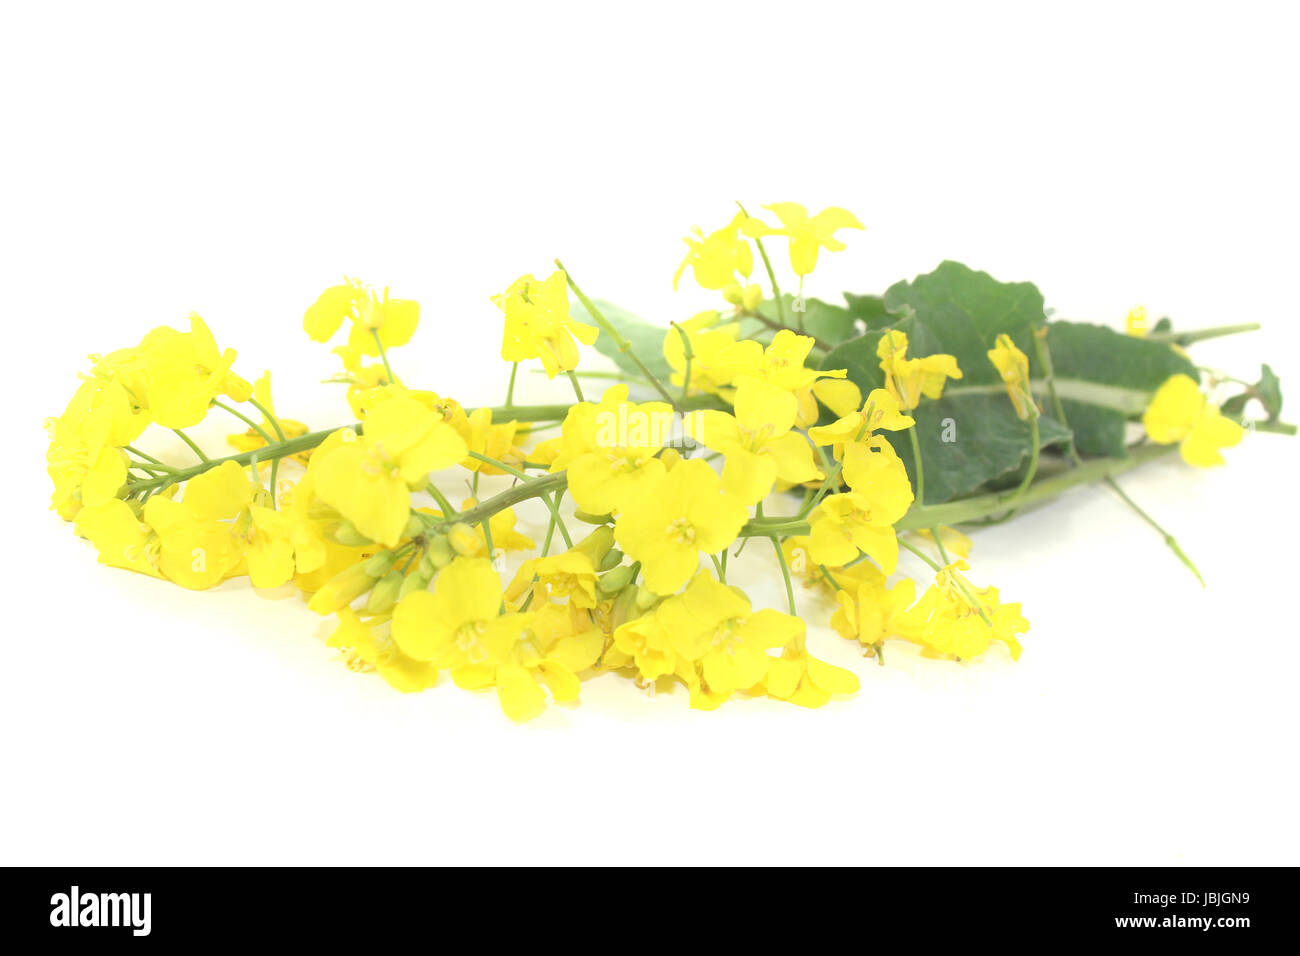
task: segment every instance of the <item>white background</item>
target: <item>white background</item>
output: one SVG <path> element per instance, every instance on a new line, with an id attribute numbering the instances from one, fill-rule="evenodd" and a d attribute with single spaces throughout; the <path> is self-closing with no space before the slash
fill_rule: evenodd
<path id="1" fill-rule="evenodd" d="M 649 698 L 613 675 L 584 684 L 582 705 L 512 726 L 491 696 L 444 686 L 410 697 L 343 668 L 320 640 L 327 629 L 297 601 L 256 594 L 238 582 L 198 595 L 96 564 L 92 550 L 46 509 L 43 417 L 60 412 L 86 360 L 199 310 L 248 376 L 273 367 L 281 412 L 320 427 L 347 419 L 341 394 L 318 385 L 334 361 L 300 332 L 301 313 L 323 287 L 352 274 L 423 304 L 417 343 L 393 356 L 407 379 L 475 405 L 501 401 L 500 318 L 487 297 L 559 255 L 588 290 L 660 321 L 687 316 L 712 299 L 670 286 L 687 228 L 723 224 L 735 201 L 847 205 L 868 225 L 842 254 L 824 256 L 808 292 L 877 291 L 953 257 L 1007 280 L 1033 279 L 1062 316 L 1116 323 L 1135 302 L 1186 327 L 1259 320 L 1265 331 L 1198 347 L 1202 361 L 1252 378 L 1262 357 L 1296 390 L 1297 24 L 1286 5 L 1028 5 L 708 4 L 387 5 L 7 5 L 0 21 L 0 260 L 3 264 L 7 433 L 4 650 L 0 672 L 0 862 L 41 864 L 435 862 L 1296 864 L 1296 806 L 1295 439 L 1252 435 L 1213 473 L 1162 463 L 1124 482 L 1177 534 L 1210 583 L 1204 591 L 1112 495 L 1092 489 L 976 537 L 972 576 L 1023 602 L 1033 626 L 1019 664 L 997 651 L 970 667 L 926 661 L 898 647 L 880 669 L 824 627 L 829 604 L 804 597 L 814 650 L 860 673 L 861 694 L 812 712 L 766 700 L 734 701 L 715 714 L 689 711 L 684 693 Z M 754 545 L 738 564 L 760 602 L 780 605 L 774 563 Z M 522 397 L 564 400 L 564 388 L 532 375 Z"/>

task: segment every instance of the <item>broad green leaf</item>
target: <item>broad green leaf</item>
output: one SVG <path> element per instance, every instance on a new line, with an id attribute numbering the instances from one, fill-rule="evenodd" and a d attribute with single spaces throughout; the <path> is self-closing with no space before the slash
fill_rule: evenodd
<path id="1" fill-rule="evenodd" d="M 958 262 L 944 261 L 933 272 L 894 285 L 885 293 L 884 302 L 890 312 L 898 314 L 911 309 L 916 319 L 910 354 L 918 356 L 942 352 L 956 355 L 963 369 L 962 357 L 991 349 L 998 334 L 1007 332 L 1023 350 L 1029 346 L 1029 333 L 1045 321 L 1044 299 L 1036 286 L 1029 282 L 1005 283 L 993 279 L 988 273 L 976 271 Z M 967 372 L 977 381 L 998 381 L 997 373 L 990 363 L 985 362 Z"/>
<path id="2" fill-rule="evenodd" d="M 912 414 L 924 464 L 925 502 L 933 504 L 969 494 L 987 485 L 1011 485 L 1028 465 L 1032 436 L 1030 424 L 1015 415 L 1009 398 L 1004 391 L 999 394 L 985 393 L 946 395 L 935 401 L 925 400 Z M 1070 431 L 1049 415 L 1039 417 L 1040 447 L 1059 445 L 1069 439 Z M 915 470 L 910 438 L 906 432 L 888 434 L 915 485 Z"/>
<path id="3" fill-rule="evenodd" d="M 605 318 L 627 339 L 636 354 L 651 372 L 666 385 L 673 373 L 663 354 L 663 339 L 670 330 L 652 324 L 613 304 L 600 300 L 594 300 L 594 304 Z M 594 348 L 611 359 L 631 377 L 638 380 L 644 378 L 642 372 L 626 354 L 620 351 L 616 343 L 604 331 L 597 337 Z M 598 325 L 580 303 L 575 301 L 570 312 L 576 320 L 592 325 Z"/>
<path id="4" fill-rule="evenodd" d="M 1104 326 L 1061 321 L 1049 323 L 1047 342 L 1054 370 L 1056 389 L 1078 450 L 1083 455 L 1125 456 L 1125 421 L 1142 414 L 1155 391 L 1171 376 L 1180 373 L 1199 378 L 1193 363 L 1164 343 L 1133 337 Z M 1031 376 L 1039 403 L 1046 408 L 1049 396 L 1042 372 L 1031 349 Z"/>
<path id="5" fill-rule="evenodd" d="M 924 400 L 914 414 L 925 467 L 926 502 L 938 503 L 985 486 L 1010 481 L 1026 465 L 1029 449 L 1029 425 L 1016 417 L 1002 382 L 986 353 L 999 334 L 1008 334 L 1031 359 L 1031 373 L 1044 415 L 1039 419 L 1043 447 L 1063 442 L 1072 431 L 1082 454 L 1124 455 L 1124 422 L 1143 411 L 1153 392 L 1167 377 L 1180 371 L 1195 376 L 1193 365 L 1166 345 L 1126 336 L 1104 327 L 1061 322 L 1049 323 L 1048 340 L 1069 431 L 1052 416 L 1040 368 L 1034 358 L 1033 331 L 1045 322 L 1043 297 L 1031 283 L 1003 283 L 956 262 L 944 262 L 933 273 L 890 287 L 883 300 L 889 312 L 900 316 L 893 326 L 907 333 L 912 358 L 943 352 L 956 357 L 964 378 L 949 382 L 940 401 Z M 843 368 L 864 393 L 883 384 L 876 348 L 883 332 L 877 329 L 834 349 L 822 362 L 823 369 Z M 913 475 L 910 438 L 904 433 L 889 436 Z"/>

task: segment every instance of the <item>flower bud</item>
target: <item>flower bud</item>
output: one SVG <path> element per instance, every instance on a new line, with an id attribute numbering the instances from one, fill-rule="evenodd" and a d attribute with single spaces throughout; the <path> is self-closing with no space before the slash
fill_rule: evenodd
<path id="1" fill-rule="evenodd" d="M 314 594 L 308 604 L 310 609 L 321 615 L 327 615 L 349 605 L 373 586 L 376 579 L 366 571 L 366 562 L 360 562 L 350 566 L 333 578 Z"/>
<path id="2" fill-rule="evenodd" d="M 397 556 L 395 552 L 390 550 L 385 550 L 376 553 L 365 561 L 365 566 L 367 573 L 376 578 L 383 577 L 395 564 Z"/>
<path id="3" fill-rule="evenodd" d="M 608 524 L 612 519 L 612 515 L 609 514 L 597 515 L 577 509 L 574 513 L 575 518 L 588 524 L 597 525 Z"/>
<path id="4" fill-rule="evenodd" d="M 625 588 L 615 599 L 610 614 L 610 627 L 614 630 L 628 621 L 641 616 L 641 610 L 637 605 L 638 588 Z"/>
<path id="5" fill-rule="evenodd" d="M 409 517 L 402 534 L 403 538 L 413 538 L 423 533 L 425 526 L 424 522 L 419 514 L 412 512 Z"/>
<path id="6" fill-rule="evenodd" d="M 599 593 L 606 597 L 612 596 L 621 592 L 632 583 L 639 569 L 639 565 L 621 565 L 605 573 L 598 578 L 596 587 Z"/>
<path id="7" fill-rule="evenodd" d="M 609 551 L 598 565 L 600 571 L 608 571 L 617 567 L 621 564 L 624 557 L 623 552 L 615 548 Z"/>
<path id="8" fill-rule="evenodd" d="M 586 555 L 591 561 L 593 565 L 599 568 L 613 545 L 614 535 L 613 528 L 607 525 L 602 525 L 576 544 L 573 549 Z"/>
<path id="9" fill-rule="evenodd" d="M 361 534 L 350 521 L 344 520 L 326 530 L 326 536 L 340 545 L 355 547 L 364 546 L 373 543 L 370 539 Z"/>
<path id="10" fill-rule="evenodd" d="M 477 553 L 482 547 L 482 542 L 472 527 L 462 522 L 456 522 L 448 531 L 447 538 L 453 551 L 457 554 L 463 556 L 471 556 Z"/>
<path id="11" fill-rule="evenodd" d="M 426 571 L 423 560 L 415 571 L 407 575 L 401 583 L 399 593 L 399 600 L 403 599 L 409 594 L 426 589 L 433 577 L 434 572 L 430 570 Z"/>
<path id="12" fill-rule="evenodd" d="M 398 599 L 405 577 L 400 569 L 392 569 L 377 582 L 370 592 L 366 607 L 366 611 L 372 614 L 383 614 L 391 611 Z"/>
<path id="13" fill-rule="evenodd" d="M 430 566 L 430 578 L 435 570 L 445 567 L 454 559 L 455 553 L 447 535 L 439 534 L 428 539 L 426 550 L 422 563 L 429 562 Z"/>
<path id="14" fill-rule="evenodd" d="M 659 599 L 659 595 L 644 586 L 640 586 L 636 592 L 636 603 L 637 607 L 643 610 L 647 610 L 655 604 Z"/>

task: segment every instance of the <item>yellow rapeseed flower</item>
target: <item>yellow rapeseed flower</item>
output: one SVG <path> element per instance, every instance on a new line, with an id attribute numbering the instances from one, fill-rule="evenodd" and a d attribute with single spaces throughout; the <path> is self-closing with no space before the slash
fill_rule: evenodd
<path id="1" fill-rule="evenodd" d="M 438 678 L 438 669 L 426 662 L 416 660 L 403 652 L 392 638 L 390 628 L 384 618 L 363 618 L 350 608 L 343 608 L 338 613 L 338 626 L 327 640 L 328 646 L 351 652 L 360 663 L 373 668 L 393 687 L 405 693 L 418 692 L 434 685 Z"/>
<path id="2" fill-rule="evenodd" d="M 740 285 L 753 271 L 753 256 L 748 241 L 739 234 L 749 218 L 742 212 L 738 212 L 729 224 L 707 235 L 697 226 L 692 228 L 692 235 L 684 239 L 688 249 L 673 278 L 673 286 L 676 290 L 682 275 L 689 266 L 698 285 L 707 290 L 723 290 L 734 285 Z"/>
<path id="3" fill-rule="evenodd" d="M 810 218 L 806 207 L 794 202 L 782 202 L 763 206 L 775 214 L 782 223 L 782 228 L 774 230 L 775 234 L 789 236 L 789 251 L 791 264 L 795 273 L 801 276 L 811 273 L 816 265 L 820 249 L 824 248 L 830 251 L 840 251 L 847 247 L 842 242 L 834 237 L 834 233 L 842 228 L 864 229 L 860 221 L 848 210 L 838 207 L 828 207 Z"/>
<path id="4" fill-rule="evenodd" d="M 707 446 L 726 455 L 722 478 L 724 488 L 748 506 L 754 504 L 769 495 L 776 479 L 795 485 L 825 477 L 815 463 L 812 448 L 800 433 L 792 430 L 798 410 L 798 403 L 794 394 L 768 381 L 757 378 L 743 378 L 735 393 L 734 416 L 725 412 L 710 410 L 699 413 L 700 428 L 697 439 Z"/>
<path id="5" fill-rule="evenodd" d="M 960 573 L 969 567 L 964 560 L 959 560 L 938 571 L 935 581 L 913 608 L 914 617 L 925 623 L 902 636 L 923 646 L 927 655 L 947 659 L 970 660 L 982 655 L 997 640 L 1006 645 L 1013 659 L 1019 659 L 1021 647 L 1016 634 L 1028 632 L 1029 622 L 1022 616 L 1020 603 L 1003 604 L 995 587 L 976 589 Z"/>
<path id="6" fill-rule="evenodd" d="M 684 385 L 687 366 L 686 347 L 682 337 L 684 333 L 691 346 L 690 377 L 690 391 L 724 395 L 739 375 L 753 372 L 762 361 L 763 349 L 760 343 L 749 339 L 738 339 L 740 326 L 737 322 L 721 323 L 721 315 L 716 311 L 710 310 L 698 314 L 670 329 L 663 339 L 662 352 L 673 371 L 671 383 L 678 386 Z"/>
<path id="7" fill-rule="evenodd" d="M 362 436 L 344 430 L 339 441 L 313 455 L 316 496 L 339 512 L 369 539 L 393 548 L 400 540 L 410 514 L 410 489 L 424 487 L 431 472 L 451 466 L 464 458 L 468 451 L 464 439 L 436 413 L 414 398 L 399 397 L 377 404 L 365 421 Z"/>
<path id="8" fill-rule="evenodd" d="M 748 691 L 764 680 L 772 660 L 767 651 L 783 647 L 804 633 L 805 626 L 799 618 L 771 609 L 753 610 L 749 599 L 737 588 L 720 583 L 709 571 L 700 571 L 681 594 L 669 599 L 659 610 L 666 623 L 678 663 L 679 677 L 683 672 L 680 662 L 687 662 L 697 668 L 694 674 L 686 673 L 687 686 L 702 680 L 705 694 L 724 700 L 739 691 Z"/>
<path id="9" fill-rule="evenodd" d="M 611 513 L 644 496 L 648 483 L 664 473 L 664 461 L 657 455 L 671 436 L 673 419 L 671 406 L 662 402 L 633 403 L 627 400 L 628 386 L 618 385 L 607 389 L 599 403 L 581 402 L 571 407 L 562 424 L 560 440 L 555 444 L 550 466 L 551 473 L 567 471 L 569 492 L 579 508 L 593 514 Z"/>
<path id="10" fill-rule="evenodd" d="M 434 591 L 417 590 L 402 598 L 393 613 L 392 635 L 399 648 L 412 659 L 450 670 L 454 683 L 468 689 L 495 686 L 502 709 L 514 720 L 528 720 L 545 708 L 545 696 L 537 681 L 547 684 L 555 701 L 573 700 L 578 695 L 578 680 L 564 665 L 544 655 L 531 632 L 529 614 L 500 614 L 503 592 L 501 581 L 488 559 L 458 558 L 437 574 Z"/>
<path id="11" fill-rule="evenodd" d="M 223 394 L 240 403 L 252 397 L 252 385 L 231 370 L 236 356 L 234 349 L 220 349 L 206 323 L 196 314 L 190 314 L 190 332 L 182 333 L 169 327 L 158 327 L 145 336 L 137 351 L 137 361 L 143 368 L 143 379 L 147 384 L 147 394 L 139 397 L 145 402 L 154 421 L 167 428 L 183 428 L 196 424 L 204 418 L 213 400 Z"/>
<path id="12" fill-rule="evenodd" d="M 1038 412 L 1031 392 L 1028 357 L 1019 349 L 1008 335 L 1004 333 L 997 336 L 994 348 L 988 351 L 988 357 L 1000 374 L 1017 415 L 1022 421 L 1037 416 Z"/>
<path id="13" fill-rule="evenodd" d="M 805 634 L 801 631 L 784 649 L 780 657 L 770 660 L 763 686 L 769 696 L 810 708 L 821 707 L 837 694 L 844 695 L 855 693 L 861 688 L 856 674 L 816 658 L 807 651 Z"/>
<path id="14" fill-rule="evenodd" d="M 507 362 L 517 362 L 540 357 L 548 377 L 553 378 L 561 371 L 571 371 L 577 367 L 580 358 L 574 338 L 586 345 L 593 345 L 599 330 L 571 318 L 566 274 L 558 269 L 544 281 L 539 281 L 530 274 L 520 277 L 502 294 L 492 298 L 506 316 L 501 356 Z"/>
<path id="15" fill-rule="evenodd" d="M 895 329 L 886 331 L 878 342 L 877 351 L 880 367 L 885 374 L 886 386 L 895 396 L 904 412 L 916 408 L 922 396 L 934 399 L 941 397 L 947 378 L 960 379 L 963 375 L 954 356 L 940 353 L 922 358 L 907 358 L 908 340 L 904 332 Z"/>
<path id="16" fill-rule="evenodd" d="M 249 507 L 253 491 L 248 476 L 238 464 L 228 461 L 218 467 L 196 476 L 186 483 L 183 499 L 179 502 L 160 495 L 149 498 L 143 509 L 143 520 L 158 536 L 160 569 L 169 580 L 191 589 L 206 589 L 233 575 L 244 558 L 243 541 L 236 535 L 234 520 Z"/>
<path id="17" fill-rule="evenodd" d="M 419 322 L 419 304 L 413 300 L 391 299 L 386 288 L 381 296 L 355 279 L 349 279 L 343 283 L 326 289 L 305 313 L 303 322 L 305 331 L 315 342 L 328 342 L 337 332 L 345 318 L 351 321 L 344 364 L 349 356 L 380 356 L 380 342 L 384 349 L 400 346 L 409 342 Z"/>
<path id="18" fill-rule="evenodd" d="M 876 430 L 902 430 L 914 426 L 915 422 L 913 418 L 901 412 L 897 398 L 890 392 L 884 389 L 873 389 L 859 410 L 856 406 L 861 401 L 860 392 L 853 385 L 853 394 L 843 396 L 853 402 L 849 407 L 854 409 L 827 426 L 814 426 L 808 430 L 809 438 L 819 446 L 831 446 L 836 460 L 841 459 L 847 444 L 868 440 Z"/>
<path id="19" fill-rule="evenodd" d="M 700 552 L 715 554 L 735 540 L 748 517 L 747 508 L 739 499 L 723 493 L 720 479 L 706 461 L 690 458 L 650 480 L 641 499 L 625 503 L 617 519 L 615 533 L 619 547 L 634 560 L 642 562 L 645 583 L 650 590 L 659 594 L 671 594 L 687 583 L 698 569 Z"/>
<path id="20" fill-rule="evenodd" d="M 915 497 L 904 466 L 884 437 L 876 436 L 869 442 L 852 442 L 845 447 L 843 473 L 851 491 L 830 495 L 821 502 L 811 519 L 810 552 L 814 562 L 834 567 L 856 559 L 859 550 L 874 559 L 885 574 L 892 574 L 897 565 L 898 547 L 894 524 L 906 514 Z"/>
<path id="21" fill-rule="evenodd" d="M 1180 452 L 1184 460 L 1196 466 L 1207 467 L 1225 463 L 1219 449 L 1234 446 L 1240 442 L 1244 433 L 1242 426 L 1228 418 L 1201 392 L 1196 382 L 1189 375 L 1179 373 L 1169 378 L 1157 391 L 1143 417 L 1143 423 L 1151 440 L 1159 444 L 1180 443 Z"/>
<path id="22" fill-rule="evenodd" d="M 54 484 L 51 506 L 66 520 L 72 519 L 83 506 L 90 507 L 113 500 L 127 479 L 128 458 L 121 448 L 134 440 L 148 423 L 147 415 L 137 414 L 127 390 L 114 379 L 93 375 L 79 387 L 62 415 L 45 423 L 51 439 L 47 452 L 47 471 Z"/>

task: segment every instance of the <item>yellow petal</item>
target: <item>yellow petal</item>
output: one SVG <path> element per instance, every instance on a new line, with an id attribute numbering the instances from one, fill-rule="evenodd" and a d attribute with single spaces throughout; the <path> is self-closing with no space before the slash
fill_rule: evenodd
<path id="1" fill-rule="evenodd" d="M 521 722 L 532 719 L 544 711 L 546 704 L 546 696 L 525 668 L 515 666 L 499 668 L 496 677 L 496 683 L 499 702 L 504 712 L 513 720 Z"/>
<path id="2" fill-rule="evenodd" d="M 342 284 L 326 289 L 304 315 L 304 329 L 311 338 L 318 342 L 326 342 L 337 332 L 344 318 L 351 313 L 356 298 L 361 292 L 352 284 Z"/>

